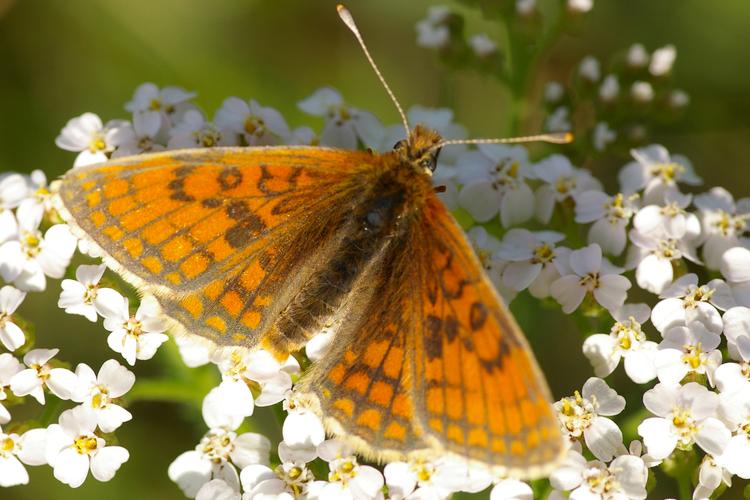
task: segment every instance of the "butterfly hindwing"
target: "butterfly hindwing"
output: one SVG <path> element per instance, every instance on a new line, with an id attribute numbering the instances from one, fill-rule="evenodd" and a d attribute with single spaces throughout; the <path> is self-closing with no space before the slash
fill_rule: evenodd
<path id="1" fill-rule="evenodd" d="M 59 192 L 69 220 L 108 255 L 111 264 L 142 291 L 157 294 L 166 313 L 180 322 L 189 332 L 205 336 L 221 344 L 256 346 L 261 332 L 270 331 L 267 341 L 281 353 L 292 348 L 272 326 L 283 319 L 286 309 L 308 279 L 336 247 L 361 190 L 355 179 L 358 164 L 368 161 L 372 155 L 315 148 L 228 148 L 167 152 L 113 160 L 103 165 L 73 169 L 63 179 Z M 295 339 L 297 346 L 304 339 Z"/>

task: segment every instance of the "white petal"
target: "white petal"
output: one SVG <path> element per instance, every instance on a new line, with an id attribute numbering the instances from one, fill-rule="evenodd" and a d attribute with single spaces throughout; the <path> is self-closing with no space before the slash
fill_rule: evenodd
<path id="1" fill-rule="evenodd" d="M 541 263 L 519 262 L 512 262 L 506 266 L 503 272 L 503 283 L 509 288 L 513 290 L 520 291 L 526 288 L 537 278 L 543 267 Z"/>
<path id="2" fill-rule="evenodd" d="M 701 422 L 700 429 L 695 436 L 695 441 L 703 450 L 712 455 L 717 456 L 721 455 L 731 439 L 731 433 L 721 421 L 715 418 L 709 417 Z"/>
<path id="3" fill-rule="evenodd" d="M 278 476 L 268 466 L 260 464 L 252 464 L 243 468 L 240 473 L 240 479 L 242 487 L 245 491 L 249 491 L 262 482 L 265 481 L 278 479 Z"/>
<path id="4" fill-rule="evenodd" d="M 586 295 L 586 291 L 579 283 L 580 277 L 573 275 L 564 276 L 550 284 L 550 295 L 561 304 L 563 312 L 568 314 L 574 311 L 581 303 Z"/>
<path id="5" fill-rule="evenodd" d="M 4 327 L 0 327 L 0 341 L 9 351 L 13 351 L 22 346 L 26 340 L 25 336 L 22 330 L 16 325 L 13 322 L 7 321 Z"/>
<path id="6" fill-rule="evenodd" d="M 54 477 L 60 481 L 74 488 L 79 487 L 84 482 L 89 470 L 89 460 L 88 456 L 79 454 L 72 448 L 67 448 L 61 452 L 55 461 L 54 470 Z"/>
<path id="7" fill-rule="evenodd" d="M 95 454 L 91 460 L 91 471 L 94 478 L 100 481 L 108 481 L 112 479 L 121 465 L 129 459 L 129 453 L 125 448 L 118 446 L 106 446 Z"/>
<path id="8" fill-rule="evenodd" d="M 644 346 L 641 349 L 629 352 L 625 357 L 624 364 L 625 371 L 629 378 L 638 384 L 644 384 L 656 378 L 656 371 L 654 363 L 654 357 L 656 349 L 655 343 L 649 342 L 649 347 Z"/>
<path id="9" fill-rule="evenodd" d="M 603 461 L 608 461 L 618 454 L 625 453 L 625 449 L 623 443 L 622 433 L 618 426 L 611 420 L 603 417 L 597 417 L 584 431 L 584 438 L 587 446 L 595 457 Z"/>
<path id="10" fill-rule="evenodd" d="M 623 305 L 627 297 L 627 290 L 631 288 L 631 284 L 629 280 L 623 276 L 613 274 L 601 276 L 599 277 L 600 284 L 599 288 L 595 289 L 593 294 L 598 303 L 610 311 L 614 311 Z"/>
<path id="11" fill-rule="evenodd" d="M 0 455 L 0 486 L 7 487 L 24 484 L 28 484 L 29 480 L 28 474 L 25 468 L 17 458 L 13 454 L 5 455 Z"/>
<path id="12" fill-rule="evenodd" d="M 47 387 L 49 388 L 51 392 L 61 399 L 71 399 L 75 394 L 78 387 L 78 379 L 74 373 L 69 370 L 60 368 L 53 368 L 49 373 L 49 377 L 46 382 Z"/>
<path id="13" fill-rule="evenodd" d="M 643 403 L 648 410 L 658 416 L 665 417 L 669 415 L 679 396 L 679 386 L 659 384 L 646 392 L 643 397 Z"/>
<path id="14" fill-rule="evenodd" d="M 47 428 L 36 428 L 25 432 L 20 439 L 20 450 L 18 454 L 19 459 L 25 464 L 34 466 L 46 464 L 45 452 L 47 441 Z"/>
<path id="15" fill-rule="evenodd" d="M 673 280 L 673 271 L 671 261 L 659 258 L 655 255 L 647 255 L 638 266 L 636 272 L 636 279 L 639 286 L 644 289 L 653 293 L 659 293 Z"/>
<path id="16" fill-rule="evenodd" d="M 213 479 L 201 487 L 201 488 L 197 493 L 195 499 L 198 500 L 240 500 L 241 496 L 240 493 L 233 488 L 226 482 L 220 479 Z"/>
<path id="17" fill-rule="evenodd" d="M 210 461 L 202 458 L 201 454 L 196 451 L 189 451 L 181 454 L 168 466 L 168 475 L 171 480 L 178 484 L 184 495 L 190 498 L 194 498 L 201 486 L 210 480 L 212 471 L 212 465 Z"/>
<path id="18" fill-rule="evenodd" d="M 416 486 L 417 480 L 416 474 L 411 470 L 411 466 L 405 462 L 391 462 L 385 466 L 384 471 L 385 480 L 390 494 L 396 498 L 404 498 L 410 494 Z"/>
<path id="19" fill-rule="evenodd" d="M 487 181 L 478 181 L 464 186 L 459 193 L 458 199 L 460 206 L 467 210 L 474 220 L 478 222 L 486 222 L 492 219 L 498 212 L 500 208 L 501 195 L 498 190 L 494 188 L 491 182 Z"/>
<path id="20" fill-rule="evenodd" d="M 646 418 L 638 427 L 638 433 L 643 439 L 645 445 L 650 456 L 656 459 L 663 459 L 670 455 L 674 449 L 677 443 L 677 438 L 671 431 L 669 423 L 665 419 L 659 418 Z"/>
<path id="21" fill-rule="evenodd" d="M 267 465 L 269 461 L 270 443 L 267 437 L 256 433 L 249 432 L 239 435 L 234 441 L 234 449 L 231 453 L 232 462 L 236 465 L 241 468 L 251 464 L 262 464 Z"/>
<path id="22" fill-rule="evenodd" d="M 579 276 L 584 276 L 599 272 L 601 267 L 602 257 L 601 246 L 593 244 L 581 249 L 571 252 L 569 259 L 569 264 L 573 271 Z"/>
<path id="23" fill-rule="evenodd" d="M 721 457 L 721 464 L 732 473 L 744 479 L 750 479 L 750 460 L 747 459 L 750 454 L 750 441 L 746 436 L 738 435 L 731 438 L 724 451 Z"/>
<path id="24" fill-rule="evenodd" d="M 504 479 L 497 483 L 490 492 L 490 500 L 533 500 L 533 491 L 528 484 L 518 480 L 512 479 Z"/>
<path id="25" fill-rule="evenodd" d="M 297 447 L 306 448 L 312 446 L 317 446 L 323 442 L 325 438 L 325 432 L 320 419 L 311 412 L 305 411 L 300 412 L 293 412 L 288 415 L 285 420 L 282 429 L 284 442 L 289 446 L 293 448 Z"/>
<path id="26" fill-rule="evenodd" d="M 685 324 L 685 311 L 682 300 L 677 298 L 668 298 L 657 303 L 651 314 L 651 321 L 659 332 L 663 333 L 672 327 Z"/>
<path id="27" fill-rule="evenodd" d="M 583 353 L 590 361 L 597 377 L 605 377 L 612 373 L 618 365 L 621 358 L 621 354 L 619 350 L 615 349 L 615 341 L 610 335 L 600 334 L 596 334 L 588 337 L 584 342 L 583 347 Z"/>
<path id="28" fill-rule="evenodd" d="M 594 377 L 590 377 L 585 383 L 582 389 L 582 394 L 584 398 L 592 401 L 596 400 L 596 405 L 597 413 L 601 415 L 613 416 L 620 413 L 625 407 L 625 398 L 617 394 L 615 390 L 609 387 L 605 381 L 599 378 Z"/>
<path id="29" fill-rule="evenodd" d="M 203 419 L 209 427 L 235 429 L 241 424 L 245 417 L 252 415 L 254 407 L 254 400 L 251 391 L 243 381 L 225 380 L 219 386 L 214 388 L 205 396 L 202 406 Z"/>

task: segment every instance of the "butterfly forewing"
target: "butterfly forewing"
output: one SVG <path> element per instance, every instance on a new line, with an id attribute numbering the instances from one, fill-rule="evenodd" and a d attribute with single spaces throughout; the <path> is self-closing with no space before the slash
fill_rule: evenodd
<path id="1" fill-rule="evenodd" d="M 115 267 L 143 291 L 157 294 L 166 313 L 180 322 L 186 330 L 224 344 L 253 346 L 264 340 L 282 354 L 305 340 L 297 338 L 290 344 L 275 324 L 288 317 L 292 302 L 316 270 L 324 267 L 338 246 L 352 209 L 362 194 L 357 165 L 369 160 L 372 155 L 315 148 L 231 148 L 162 153 L 119 159 L 103 165 L 71 170 L 64 178 L 59 193 L 72 222 L 113 260 Z M 268 331 L 266 340 L 259 336 Z"/>

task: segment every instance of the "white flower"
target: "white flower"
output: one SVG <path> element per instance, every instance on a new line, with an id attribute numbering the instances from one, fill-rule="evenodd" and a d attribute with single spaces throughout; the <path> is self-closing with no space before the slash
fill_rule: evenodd
<path id="1" fill-rule="evenodd" d="M 550 484 L 557 490 L 571 490 L 569 497 L 572 500 L 614 499 L 645 499 L 647 495 L 646 486 L 648 471 L 644 461 L 639 457 L 626 454 L 618 456 L 608 466 L 598 460 L 588 461 L 577 450 L 570 450 L 564 462 L 550 477 Z"/>
<path id="2" fill-rule="evenodd" d="M 629 49 L 627 55 L 627 61 L 628 65 L 634 68 L 645 68 L 649 64 L 649 60 L 650 56 L 643 45 L 639 43 L 634 43 Z"/>
<path id="3" fill-rule="evenodd" d="M 246 433 L 238 435 L 233 431 L 225 429 L 211 429 L 204 436 L 194 450 L 185 452 L 178 456 L 170 465 L 168 469 L 168 477 L 176 483 L 187 497 L 194 498 L 203 485 L 213 479 L 222 479 L 235 490 L 239 490 L 239 476 L 237 470 L 253 464 L 262 464 L 267 465 L 270 448 L 270 442 L 265 436 L 254 433 Z"/>
<path id="4" fill-rule="evenodd" d="M 619 256 L 625 248 L 627 241 L 626 228 L 637 207 L 635 203 L 637 195 L 628 196 L 621 193 L 611 196 L 597 190 L 581 192 L 575 196 L 576 205 L 575 210 L 576 214 L 575 221 L 583 224 L 593 222 L 588 234 L 588 243 L 598 243 L 603 251 Z"/>
<path id="5" fill-rule="evenodd" d="M 652 55 L 649 67 L 649 72 L 654 76 L 663 76 L 671 72 L 676 56 L 676 48 L 672 45 L 667 45 L 654 51 Z"/>
<path id="6" fill-rule="evenodd" d="M 22 292 L 14 287 L 6 285 L 0 289 L 0 341 L 5 348 L 10 351 L 14 351 L 23 345 L 27 341 L 23 332 L 14 322 L 12 315 L 24 300 L 26 293 Z"/>
<path id="7" fill-rule="evenodd" d="M 234 137 L 211 122 L 206 121 L 205 117 L 199 111 L 191 109 L 185 112 L 181 120 L 169 131 L 170 137 L 166 147 L 170 149 L 195 148 L 205 148 L 235 145 Z"/>
<path id="8" fill-rule="evenodd" d="M 567 314 L 573 312 L 581 303 L 587 294 L 591 294 L 596 301 L 605 308 L 612 311 L 623 305 L 626 298 L 627 292 L 631 285 L 628 279 L 620 275 L 621 270 L 602 259 L 601 248 L 595 243 L 584 248 L 571 252 L 567 263 L 556 260 L 555 262 L 561 277 L 550 285 L 550 293 L 562 306 L 563 311 Z"/>
<path id="9" fill-rule="evenodd" d="M 342 442 L 338 440 L 328 440 L 320 444 L 317 449 L 318 456 L 327 462 L 329 467 L 328 484 L 324 486 L 320 493 L 320 498 L 358 499 L 372 499 L 376 498 L 384 483 L 383 475 L 375 468 L 364 465 L 359 465 L 351 450 Z"/>
<path id="10" fill-rule="evenodd" d="M 750 199 L 746 198 L 738 200 L 736 204 L 733 196 L 726 189 L 719 187 L 714 187 L 708 192 L 694 197 L 694 204 L 699 210 L 704 239 L 703 254 L 706 265 L 709 269 L 719 269 L 721 265 L 721 259 L 724 252 L 733 247 L 740 246 L 740 240 L 745 234 L 747 230 L 747 220 L 750 216 Z"/>
<path id="11" fill-rule="evenodd" d="M 426 48 L 443 48 L 450 42 L 450 33 L 448 28 L 445 24 L 451 14 L 450 9 L 446 6 L 433 6 L 428 9 L 427 17 L 416 24 L 417 35 L 417 45 Z"/>
<path id="12" fill-rule="evenodd" d="M 569 131 L 572 127 L 570 120 L 570 109 L 566 106 L 559 106 L 546 118 L 545 122 L 544 129 L 550 132 L 564 132 Z"/>
<path id="13" fill-rule="evenodd" d="M 605 381 L 599 378 L 591 377 L 585 383 L 581 392 L 575 391 L 573 396 L 564 398 L 554 404 L 563 430 L 572 441 L 583 437 L 586 445 L 597 458 L 604 461 L 608 461 L 618 454 L 625 453 L 625 449 L 622 442 L 622 433 L 617 425 L 610 419 L 605 417 L 619 414 L 625 408 L 625 399 L 608 386 Z"/>
<path id="14" fill-rule="evenodd" d="M 615 141 L 617 137 L 617 132 L 611 128 L 607 122 L 598 122 L 595 127 L 592 136 L 592 142 L 596 150 L 601 152 L 605 150 L 609 144 Z"/>
<path id="15" fill-rule="evenodd" d="M 205 338 L 194 335 L 178 335 L 173 338 L 178 347 L 182 359 L 186 366 L 193 368 L 210 363 L 211 354 L 215 347 L 210 340 Z"/>
<path id="16" fill-rule="evenodd" d="M 675 89 L 670 92 L 668 98 L 668 104 L 673 108 L 678 110 L 687 106 L 690 102 L 690 97 L 688 93 L 684 91 L 679 89 Z"/>
<path id="17" fill-rule="evenodd" d="M 725 276 L 732 291 L 732 294 L 737 304 L 750 307 L 750 250 L 742 247 L 735 247 L 725 251 L 722 257 L 720 268 L 723 276 Z"/>
<path id="18" fill-rule="evenodd" d="M 30 395 L 41 404 L 45 404 L 44 388 L 48 389 L 56 396 L 61 399 L 71 399 L 78 387 L 78 380 L 76 375 L 69 370 L 61 368 L 52 368 L 49 362 L 59 351 L 59 349 L 33 349 L 25 354 L 23 360 L 27 368 L 16 373 L 10 380 L 11 391 L 17 396 L 23 396 Z"/>
<path id="19" fill-rule="evenodd" d="M 665 147 L 655 144 L 643 148 L 631 150 L 632 155 L 636 161 L 628 163 L 618 174 L 622 192 L 635 192 L 644 189 L 643 200 L 644 205 L 655 204 L 659 205 L 665 203 L 668 194 L 674 195 L 680 192 L 677 187 L 678 182 L 690 185 L 699 185 L 702 181 L 693 171 L 692 165 L 686 158 L 680 155 L 671 156 Z"/>
<path id="20" fill-rule="evenodd" d="M 525 222 L 534 215 L 534 194 L 525 181 L 532 176 L 527 150 L 521 146 L 489 145 L 479 145 L 478 151 L 472 151 L 462 154 L 456 163 L 458 181 L 464 185 L 459 194 L 458 203 L 468 211 L 477 222 L 486 222 L 500 214 L 500 220 L 504 227 L 508 227 Z"/>
<path id="21" fill-rule="evenodd" d="M 630 240 L 633 244 L 629 249 L 627 257 L 627 268 L 636 267 L 636 281 L 640 287 L 653 293 L 660 293 L 673 281 L 674 273 L 672 261 L 679 260 L 684 257 L 693 262 L 700 262 L 688 238 L 675 239 L 664 233 L 654 232 L 645 234 L 633 228 L 629 233 Z"/>
<path id="22" fill-rule="evenodd" d="M 663 205 L 650 204 L 640 209 L 634 216 L 633 223 L 635 229 L 644 234 L 657 233 L 665 234 L 671 238 L 678 239 L 686 237 L 690 240 L 697 240 L 701 233 L 700 222 L 696 215 L 685 210 L 691 204 L 692 196 L 675 191 L 667 194 Z"/>
<path id="23" fill-rule="evenodd" d="M 641 103 L 648 103 L 654 99 L 654 91 L 652 86 L 649 82 L 641 81 L 636 81 L 631 85 L 630 92 L 631 96 L 634 101 Z"/>
<path id="24" fill-rule="evenodd" d="M 550 81 L 545 84 L 544 89 L 544 98 L 546 102 L 551 103 L 556 103 L 564 97 L 565 93 L 565 87 L 557 81 Z"/>
<path id="25" fill-rule="evenodd" d="M 638 427 L 638 433 L 642 437 L 649 454 L 656 459 L 663 459 L 669 456 L 675 448 L 686 449 L 694 443 L 706 452 L 716 456 L 721 454 L 729 441 L 731 433 L 722 422 L 715 417 L 718 403 L 718 395 L 710 391 L 705 387 L 694 382 L 690 382 L 682 386 L 658 384 L 644 394 L 643 401 L 647 409 L 658 417 L 647 418 Z"/>
<path id="26" fill-rule="evenodd" d="M 588 337 L 583 344 L 583 352 L 592 364 L 595 374 L 599 377 L 605 377 L 613 372 L 623 357 L 625 371 L 629 378 L 640 385 L 656 378 L 654 362 L 657 346 L 655 342 L 648 340 L 642 329 L 642 324 L 648 320 L 650 310 L 646 304 L 625 305 L 613 313 L 616 321 L 609 334 L 595 334 Z"/>
<path id="27" fill-rule="evenodd" d="M 10 421 L 11 417 L 7 409 L 3 406 L 1 402 L 7 399 L 7 393 L 6 389 L 9 388 L 12 377 L 24 369 L 22 364 L 11 353 L 2 353 L 0 356 L 0 424 L 4 424 Z"/>
<path id="28" fill-rule="evenodd" d="M 707 330 L 701 322 L 693 322 L 686 326 L 678 326 L 670 328 L 663 333 L 664 339 L 659 345 L 659 350 L 656 354 L 655 365 L 660 382 L 669 385 L 677 385 L 689 372 L 707 376 L 710 383 L 713 379 L 713 372 L 721 363 L 721 352 L 716 349 L 720 343 L 720 336 Z"/>
<path id="29" fill-rule="evenodd" d="M 160 132 L 162 124 L 161 114 L 158 111 L 134 112 L 132 126 L 127 127 L 123 130 L 121 139 L 119 145 L 112 155 L 113 158 L 150 152 L 162 151 L 166 148 L 161 142 Z"/>
<path id="30" fill-rule="evenodd" d="M 476 56 L 480 58 L 485 58 L 497 52 L 497 45 L 487 34 L 478 34 L 473 36 L 469 40 L 469 45 Z"/>
<path id="31" fill-rule="evenodd" d="M 620 85 L 616 74 L 608 74 L 603 80 L 599 88 L 598 94 L 601 101 L 608 103 L 613 102 L 618 97 L 620 90 Z"/>
<path id="32" fill-rule="evenodd" d="M 240 492 L 225 481 L 221 479 L 212 479 L 212 480 L 204 484 L 198 491 L 195 496 L 196 500 L 240 500 L 241 498 Z"/>
<path id="33" fill-rule="evenodd" d="M 303 498 L 314 490 L 325 486 L 325 481 L 316 481 L 313 472 L 307 468 L 305 458 L 301 459 L 290 451 L 282 442 L 278 450 L 281 463 L 273 470 L 264 464 L 252 464 L 243 468 L 240 474 L 240 480 L 247 500 L 255 498 L 266 498 L 271 497 L 286 500 L 291 500 L 295 498 Z"/>
<path id="34" fill-rule="evenodd" d="M 174 124 L 174 118 L 190 107 L 188 101 L 197 95 L 178 87 L 169 86 L 159 89 L 155 84 L 148 82 L 140 85 L 136 88 L 132 100 L 125 104 L 125 109 L 135 115 L 141 114 L 146 115 L 145 119 L 148 123 L 152 123 L 158 118 L 161 128 L 165 129 Z"/>
<path id="35" fill-rule="evenodd" d="M 76 270 L 76 280 L 66 279 L 62 281 L 62 291 L 58 301 L 58 306 L 64 309 L 66 313 L 81 315 L 94 323 L 97 319 L 97 313 L 105 317 L 119 307 L 122 297 L 118 292 L 110 288 L 99 288 L 98 284 L 107 267 L 103 265 L 81 265 Z"/>
<path id="36" fill-rule="evenodd" d="M 377 118 L 371 113 L 348 106 L 344 101 L 340 93 L 333 88 L 325 87 L 317 90 L 309 97 L 299 102 L 298 107 L 303 111 L 311 115 L 324 117 L 326 122 L 320 136 L 320 144 L 347 149 L 357 149 L 359 139 L 367 147 L 376 147 L 382 143 L 385 134 L 385 130 Z"/>
<path id="37" fill-rule="evenodd" d="M 121 465 L 129 459 L 129 453 L 125 448 L 118 446 L 106 446 L 105 440 L 94 433 L 96 426 L 96 416 L 86 408 L 80 406 L 73 409 L 64 411 L 59 418 L 59 424 L 53 424 L 47 428 L 45 459 L 48 464 L 54 468 L 54 477 L 63 483 L 75 488 L 79 487 L 84 481 L 90 470 L 95 479 L 102 481 L 108 481 L 112 479 Z"/>
<path id="38" fill-rule="evenodd" d="M 567 6 L 570 11 L 576 13 L 586 13 L 590 11 L 593 7 L 593 0 L 567 0 Z"/>
<path id="39" fill-rule="evenodd" d="M 498 252 L 501 246 L 500 241 L 489 233 L 483 226 L 473 226 L 467 233 L 470 242 L 486 274 L 506 303 L 510 303 L 517 295 L 517 291 L 505 285 L 502 276 L 508 262 L 501 258 Z M 510 232 L 517 231 L 512 229 Z"/>
<path id="40" fill-rule="evenodd" d="M 134 316 L 130 316 L 128 299 L 123 297 L 118 308 L 109 312 L 104 321 L 104 327 L 111 332 L 106 341 L 112 350 L 121 354 L 131 366 L 135 364 L 136 359 L 144 360 L 151 359 L 160 345 L 168 340 L 168 336 L 163 333 L 166 328 L 166 323 L 153 297 L 146 296 L 141 302 Z"/>
<path id="41" fill-rule="evenodd" d="M 270 406 L 283 400 L 292 386 L 291 376 L 300 373 L 300 367 L 294 356 L 289 356 L 282 364 L 271 353 L 262 349 L 252 351 L 242 348 L 226 348 L 215 352 L 213 361 L 217 364 L 222 372 L 222 377 L 225 382 L 230 382 L 244 385 L 249 397 L 252 397 L 248 386 L 254 383 L 260 385 L 261 393 L 254 403 L 259 406 Z"/>
<path id="42" fill-rule="evenodd" d="M 44 452 L 44 446 L 46 435 L 46 429 L 32 429 L 20 436 L 14 433 L 7 434 L 0 431 L 0 487 L 8 487 L 23 484 L 28 484 L 29 476 L 23 464 L 30 465 L 41 465 L 45 463 Z"/>
<path id="43" fill-rule="evenodd" d="M 718 310 L 727 310 L 735 304 L 728 285 L 721 280 L 712 280 L 707 285 L 698 286 L 698 276 L 691 273 L 681 277 L 664 290 L 660 295 L 663 300 L 656 304 L 652 313 L 651 320 L 658 331 L 663 333 L 670 327 L 689 324 L 696 321 L 701 323 L 710 331 L 720 335 L 723 328 L 722 320 Z"/>
<path id="44" fill-rule="evenodd" d="M 290 391 L 283 404 L 283 408 L 288 414 L 284 422 L 282 429 L 283 440 L 286 445 L 293 450 L 308 450 L 313 449 L 325 440 L 325 431 L 322 423 L 315 413 L 310 410 L 307 403 L 299 398 L 294 392 Z"/>
<path id="45" fill-rule="evenodd" d="M 742 306 L 729 309 L 723 316 L 724 332 L 727 339 L 727 346 L 730 354 L 733 358 L 745 361 L 750 361 L 750 309 Z"/>
<path id="46" fill-rule="evenodd" d="M 132 414 L 116 403 L 120 398 L 131 389 L 135 381 L 135 375 L 115 360 L 111 359 L 103 363 L 97 375 L 89 366 L 80 363 L 76 369 L 79 385 L 73 400 L 82 404 L 93 412 L 97 425 L 104 433 L 111 433 L 125 422 L 132 419 Z"/>
<path id="47" fill-rule="evenodd" d="M 740 390 L 750 391 L 750 363 L 742 361 L 738 363 L 727 362 L 720 365 L 714 372 L 714 382 L 716 386 L 722 393 L 726 392 L 730 393 Z"/>
<path id="48" fill-rule="evenodd" d="M 485 490 L 491 482 L 491 476 L 483 471 L 476 469 L 469 468 L 465 462 L 446 456 L 433 461 L 417 460 L 390 462 L 384 469 L 384 474 L 390 497 L 395 500 L 410 499 L 447 498 L 454 492 L 461 491 L 475 492 Z"/>
<path id="49" fill-rule="evenodd" d="M 49 189 L 46 176 L 43 171 L 37 169 L 32 171 L 28 179 L 28 197 L 24 198 L 18 206 L 17 215 L 18 220 L 23 219 L 39 220 L 43 217 L 44 213 L 50 211 L 53 207 L 53 198 Z M 0 222 L 0 242 L 8 238 L 3 238 L 2 222 Z M 3 185 L 5 181 L 0 181 L 0 200 L 2 200 Z"/>
<path id="50" fill-rule="evenodd" d="M 532 295 L 539 298 L 543 298 L 549 295 L 550 284 L 560 276 L 555 261 L 562 256 L 567 259 L 569 250 L 565 248 L 556 248 L 555 244 L 559 242 L 564 238 L 562 234 L 550 231 L 542 231 L 533 233 L 524 229 L 512 229 L 506 233 L 501 244 L 496 252 L 497 256 L 509 263 L 504 267 L 502 275 L 504 285 L 513 290 L 518 291 L 528 288 Z"/>
<path id="51" fill-rule="evenodd" d="M 726 486 L 731 486 L 731 481 L 732 473 L 717 463 L 717 459 L 710 455 L 705 455 L 699 468 L 698 483 L 693 493 L 693 500 L 708 500 L 712 494 L 719 486 L 723 482 Z"/>
<path id="52" fill-rule="evenodd" d="M 0 274 L 6 282 L 11 282 L 20 289 L 26 291 L 43 291 L 46 287 L 46 276 L 57 279 L 62 278 L 75 250 L 77 242 L 76 238 L 72 235 L 68 226 L 64 224 L 56 224 L 49 228 L 43 237 L 38 228 L 41 221 L 41 217 L 34 219 L 31 215 L 41 215 L 31 213 L 29 218 L 20 219 L 18 239 L 7 241 L 0 246 Z"/>
<path id="53" fill-rule="evenodd" d="M 580 63 L 578 72 L 581 77 L 591 83 L 597 82 L 601 77 L 601 69 L 599 61 L 594 57 L 589 55 L 583 58 Z"/>
<path id="54" fill-rule="evenodd" d="M 716 462 L 730 472 L 744 479 L 750 479 L 750 438 L 750 392 L 746 390 L 738 390 L 731 392 L 722 392 L 719 397 L 719 416 L 733 434 L 722 454 L 716 457 Z"/>
<path id="55" fill-rule="evenodd" d="M 533 500 L 533 491 L 530 485 L 522 481 L 514 479 L 504 479 L 497 482 L 490 492 L 490 500 Z"/>
<path id="56" fill-rule="evenodd" d="M 270 145 L 287 143 L 291 135 L 289 127 L 281 114 L 273 108 L 262 106 L 254 100 L 247 102 L 236 97 L 229 97 L 223 102 L 221 107 L 216 113 L 214 121 L 220 129 L 234 133 L 242 137 L 245 145 Z"/>
<path id="57" fill-rule="evenodd" d="M 544 223 L 548 223 L 552 215 L 556 202 L 561 202 L 569 198 L 574 198 L 580 193 L 591 190 L 601 190 L 601 184 L 587 170 L 579 169 L 573 166 L 568 158 L 562 155 L 554 154 L 542 160 L 533 167 L 534 175 L 544 183 L 536 192 L 536 213 L 539 220 Z"/>
<path id="58" fill-rule="evenodd" d="M 70 151 L 80 152 L 74 163 L 74 167 L 103 162 L 108 159 L 108 153 L 112 152 L 118 144 L 127 126 L 123 120 L 113 120 L 104 125 L 99 117 L 93 113 L 85 113 L 77 117 L 69 120 L 54 142 L 59 148 Z"/>
<path id="59" fill-rule="evenodd" d="M 314 362 L 321 360 L 327 353 L 335 337 L 334 332 L 331 328 L 325 328 L 308 341 L 305 345 L 305 353 L 308 359 Z"/>

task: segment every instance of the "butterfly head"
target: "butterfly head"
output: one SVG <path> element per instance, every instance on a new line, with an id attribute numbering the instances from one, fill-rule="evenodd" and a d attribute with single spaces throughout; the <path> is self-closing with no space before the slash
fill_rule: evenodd
<path id="1" fill-rule="evenodd" d="M 443 140 L 437 132 L 422 125 L 418 125 L 410 131 L 408 140 L 400 140 L 394 147 L 394 151 L 401 161 L 408 163 L 416 169 L 431 175 L 436 168 L 440 148 L 436 146 Z"/>

